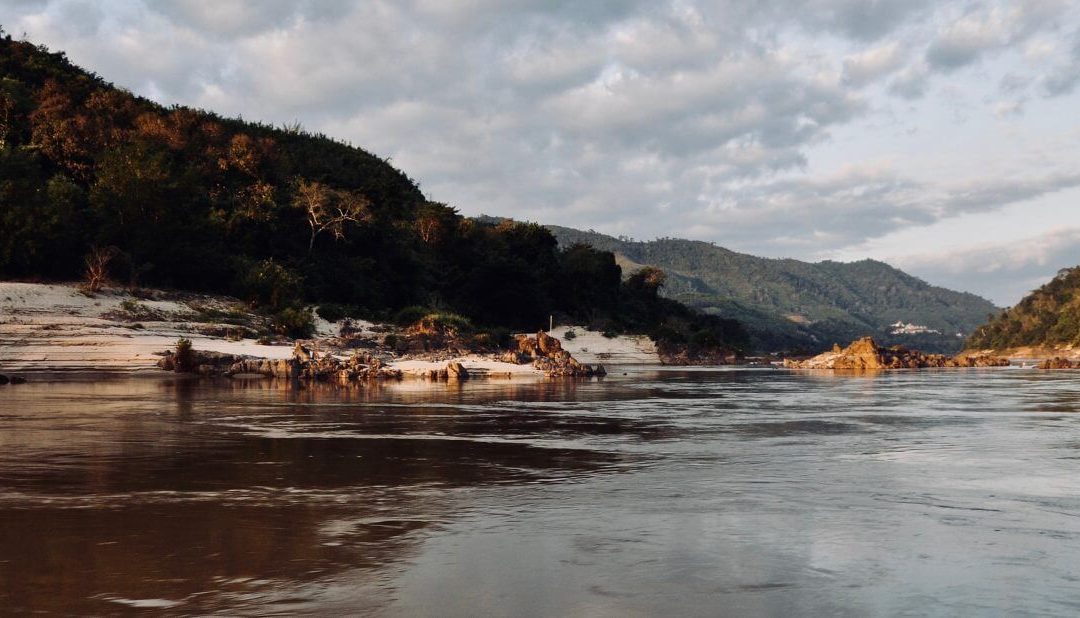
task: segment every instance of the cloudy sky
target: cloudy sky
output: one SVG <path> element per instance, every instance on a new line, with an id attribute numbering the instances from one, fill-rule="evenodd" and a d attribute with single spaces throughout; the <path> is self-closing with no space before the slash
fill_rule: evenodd
<path id="1" fill-rule="evenodd" d="M 276 124 L 297 122 L 385 156 L 419 182 L 427 195 L 469 214 L 495 214 L 648 239 L 664 235 L 700 239 L 759 255 L 817 260 L 878 257 L 935 283 L 979 293 L 1007 306 L 1062 268 L 1080 263 L 1080 1 L 1024 0 L 1009 2 L 890 0 L 748 0 L 727 2 L 576 0 L 376 0 L 367 1 L 115 0 L 3 1 L 0 22 L 9 33 L 65 51 L 76 62 L 115 83 L 164 103 L 188 104 Z"/>

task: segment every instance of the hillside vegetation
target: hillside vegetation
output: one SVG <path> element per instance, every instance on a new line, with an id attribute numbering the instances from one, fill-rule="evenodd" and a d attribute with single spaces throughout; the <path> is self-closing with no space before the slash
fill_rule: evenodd
<path id="1" fill-rule="evenodd" d="M 296 126 L 279 128 L 179 106 L 165 107 L 116 87 L 41 46 L 0 36 L 0 278 L 53 279 L 107 276 L 130 287 L 149 285 L 234 294 L 273 315 L 281 330 L 301 334 L 310 328 L 310 314 L 300 308 L 308 302 L 334 306 L 333 313 L 378 319 L 417 319 L 427 312 L 455 312 L 484 327 L 535 329 L 547 324 L 549 314 L 603 328 L 651 333 L 677 340 L 743 348 L 747 338 L 737 322 L 699 314 L 658 295 L 663 276 L 648 271 L 625 280 L 611 253 L 580 246 L 560 249 L 551 233 L 540 225 L 514 222 L 486 223 L 464 218 L 452 207 L 427 200 L 414 181 L 376 155 Z"/>
<path id="2" fill-rule="evenodd" d="M 1015 306 L 1001 312 L 984 325 L 976 329 L 968 341 L 968 347 L 975 349 L 1005 349 L 1026 346 L 1050 347 L 1068 345 L 1080 345 L 1080 266 L 1061 270 L 1055 278 L 1024 298 Z"/>
<path id="3" fill-rule="evenodd" d="M 931 351 L 950 352 L 960 349 L 963 340 L 956 333 L 968 334 L 997 309 L 992 303 L 973 294 L 957 292 L 929 284 L 881 262 L 870 260 L 849 263 L 831 262 L 810 263 L 791 259 L 767 259 L 736 252 L 704 242 L 667 238 L 646 242 L 621 239 L 592 232 L 548 225 L 563 246 L 584 243 L 600 250 L 613 252 L 621 263 L 629 265 L 651 265 L 662 269 L 669 275 L 663 293 L 671 298 L 716 315 L 744 321 L 759 348 L 819 350 L 836 342 L 843 343 L 868 334 L 887 344 L 901 343 Z M 899 321 L 924 325 L 942 334 L 890 335 L 888 326 Z"/>

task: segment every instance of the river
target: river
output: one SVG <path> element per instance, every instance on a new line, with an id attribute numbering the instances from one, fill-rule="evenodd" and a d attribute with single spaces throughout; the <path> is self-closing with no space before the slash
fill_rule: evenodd
<path id="1" fill-rule="evenodd" d="M 1009 369 L 904 371 L 848 376 L 759 369 L 628 371 L 598 381 L 473 381 L 463 385 L 416 382 L 343 390 L 321 386 L 295 392 L 270 381 L 151 378 L 36 377 L 27 385 L 0 387 L 0 606 L 10 613 L 107 614 L 154 610 L 170 614 L 462 616 L 809 615 L 1076 615 L 1080 601 L 1080 373 Z"/>

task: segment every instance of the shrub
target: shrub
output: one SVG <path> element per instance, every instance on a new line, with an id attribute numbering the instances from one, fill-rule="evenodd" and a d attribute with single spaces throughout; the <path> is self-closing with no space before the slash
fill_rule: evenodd
<path id="1" fill-rule="evenodd" d="M 278 334 L 294 338 L 309 338 L 314 334 L 315 330 L 314 320 L 311 311 L 305 308 L 287 307 L 271 315 L 271 329 Z"/>
<path id="2" fill-rule="evenodd" d="M 184 338 L 180 338 L 175 345 L 175 366 L 177 372 L 190 372 L 194 371 L 195 358 L 191 340 Z"/>
<path id="3" fill-rule="evenodd" d="M 602 332 L 602 336 L 606 338 L 610 339 L 614 338 L 618 336 L 618 333 L 612 330 L 606 330 Z"/>
<path id="4" fill-rule="evenodd" d="M 708 329 L 704 329 L 694 332 L 689 339 L 689 343 L 692 348 L 699 349 L 708 349 L 718 347 L 722 343 L 716 333 Z"/>
<path id="5" fill-rule="evenodd" d="M 394 323 L 400 326 L 411 326 L 427 315 L 431 313 L 430 309 L 418 306 L 410 306 L 402 309 L 396 313 L 393 319 Z"/>
<path id="6" fill-rule="evenodd" d="M 687 340 L 685 333 L 670 325 L 666 324 L 658 327 L 649 334 L 654 341 L 675 344 L 684 344 Z"/>
<path id="7" fill-rule="evenodd" d="M 563 338 L 568 341 L 574 340 L 577 336 L 576 332 L 573 330 L 569 330 L 564 334 Z"/>
<path id="8" fill-rule="evenodd" d="M 409 346 L 409 340 L 405 337 L 394 334 L 389 334 L 385 336 L 383 343 L 384 346 L 399 352 L 404 352 L 408 350 Z"/>
<path id="9" fill-rule="evenodd" d="M 465 317 L 454 313 L 439 312 L 427 314 L 410 327 L 419 333 L 434 334 L 441 334 L 453 337 L 473 331 L 471 321 Z"/>
<path id="10" fill-rule="evenodd" d="M 346 306 L 332 303 L 327 303 L 318 306 L 316 313 L 323 319 L 329 322 L 338 322 L 356 313 L 355 307 Z"/>
<path id="11" fill-rule="evenodd" d="M 505 328 L 496 327 L 477 332 L 471 336 L 470 346 L 476 349 L 485 349 L 489 350 L 498 349 L 505 349 L 509 347 L 512 336 L 511 331 Z"/>
<path id="12" fill-rule="evenodd" d="M 513 333 L 508 328 L 501 327 L 490 328 L 489 332 L 496 347 L 504 349 L 508 349 L 511 345 L 513 338 Z"/>
<path id="13" fill-rule="evenodd" d="M 275 262 L 271 259 L 266 259 L 250 265 L 241 279 L 240 286 L 249 301 L 274 311 L 281 311 L 301 301 L 301 278 L 293 271 Z"/>

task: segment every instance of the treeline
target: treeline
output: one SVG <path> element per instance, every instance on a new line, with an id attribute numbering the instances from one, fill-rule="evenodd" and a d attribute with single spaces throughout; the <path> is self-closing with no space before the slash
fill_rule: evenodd
<path id="1" fill-rule="evenodd" d="M 0 36 L 0 277 L 68 279 L 83 277 L 88 261 L 103 266 L 113 278 L 130 287 L 149 285 L 237 295 L 278 316 L 284 329 L 303 327 L 300 306 L 309 303 L 332 304 L 357 317 L 391 319 L 408 307 L 460 313 L 477 324 L 530 330 L 545 325 L 550 314 L 603 329 L 632 330 L 686 339 L 713 339 L 736 348 L 747 342 L 737 322 L 699 315 L 656 295 L 661 283 L 652 272 L 624 282 L 612 254 L 579 245 L 560 249 L 551 233 L 539 225 L 509 221 L 483 222 L 462 217 L 454 208 L 427 200 L 414 182 L 382 159 L 363 150 L 296 127 L 277 128 L 177 106 L 167 108 L 116 87 L 70 63 L 64 54 Z"/>
<path id="2" fill-rule="evenodd" d="M 1080 266 L 1061 270 L 1055 278 L 1021 300 L 1017 305 L 998 314 L 989 316 L 989 322 L 975 330 L 967 343 L 968 348 L 979 349 L 991 348 L 1002 349 L 1024 346 L 1080 345 Z"/>

